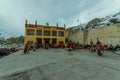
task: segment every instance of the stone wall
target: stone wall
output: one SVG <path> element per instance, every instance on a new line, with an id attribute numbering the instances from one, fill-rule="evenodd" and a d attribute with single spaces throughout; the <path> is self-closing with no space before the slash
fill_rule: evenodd
<path id="1" fill-rule="evenodd" d="M 115 24 L 115 25 L 100 27 L 101 28 L 90 29 L 82 31 L 76 32 L 69 37 L 69 40 L 72 40 L 74 42 L 79 42 L 81 44 L 89 44 L 90 43 L 90 39 L 92 39 L 95 44 L 96 42 L 96 38 L 97 38 L 104 44 L 109 44 L 107 45 L 111 44 L 116 45 L 116 44 L 120 44 L 120 24 Z"/>

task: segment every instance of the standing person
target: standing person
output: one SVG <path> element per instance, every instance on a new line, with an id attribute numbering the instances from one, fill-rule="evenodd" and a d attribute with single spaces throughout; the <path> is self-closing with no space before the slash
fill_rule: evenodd
<path id="1" fill-rule="evenodd" d="M 97 54 L 100 56 L 102 56 L 104 51 L 103 50 L 103 46 L 101 42 L 97 39 Z"/>
<path id="2" fill-rule="evenodd" d="M 49 44 L 47 43 L 45 43 L 45 49 L 48 49 L 49 48 Z"/>
<path id="3" fill-rule="evenodd" d="M 93 52 L 96 50 L 94 48 L 94 44 L 91 38 L 90 45 L 90 51 Z"/>
<path id="4" fill-rule="evenodd" d="M 31 47 L 29 43 L 28 42 L 27 50 L 26 54 L 29 54 L 29 52 L 31 49 Z"/>
<path id="5" fill-rule="evenodd" d="M 104 51 L 103 50 L 103 46 L 101 42 L 98 46 L 97 50 L 97 54 L 100 56 L 102 56 Z"/>
<path id="6" fill-rule="evenodd" d="M 101 43 L 98 39 L 97 37 L 96 48 L 96 50 L 99 49 L 100 43 Z"/>
<path id="7" fill-rule="evenodd" d="M 36 51 L 36 43 L 34 43 L 33 47 L 33 51 Z"/>
<path id="8" fill-rule="evenodd" d="M 96 45 L 99 45 L 101 43 L 98 39 L 97 37 L 97 40 Z"/>
<path id="9" fill-rule="evenodd" d="M 28 50 L 29 46 L 27 42 L 24 47 L 24 54 L 27 54 L 28 52 Z"/>

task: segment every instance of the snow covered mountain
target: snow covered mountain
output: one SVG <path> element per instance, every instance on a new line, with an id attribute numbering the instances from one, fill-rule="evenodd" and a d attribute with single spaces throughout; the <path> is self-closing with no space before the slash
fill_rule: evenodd
<path id="1" fill-rule="evenodd" d="M 116 23 L 120 23 L 120 12 L 112 15 L 111 15 L 104 17 L 106 18 L 101 18 L 101 22 L 100 23 L 108 24 L 109 22 L 110 24 L 113 23 L 109 20 L 116 19 Z"/>
<path id="2" fill-rule="evenodd" d="M 99 27 L 108 26 L 114 24 L 120 23 L 120 12 L 118 12 L 118 13 L 106 16 L 107 17 L 101 18 L 96 18 L 89 21 L 88 23 L 75 26 L 71 27 L 73 29 L 82 29 L 91 28 L 95 28 Z"/>

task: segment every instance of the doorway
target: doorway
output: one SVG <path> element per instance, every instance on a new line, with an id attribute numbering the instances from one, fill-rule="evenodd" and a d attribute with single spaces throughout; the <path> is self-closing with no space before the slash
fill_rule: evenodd
<path id="1" fill-rule="evenodd" d="M 37 38 L 36 40 L 37 44 L 42 44 L 42 38 Z"/>
<path id="2" fill-rule="evenodd" d="M 49 48 L 50 46 L 50 38 L 44 38 L 45 45 L 44 43 L 45 47 L 47 44 Z"/>

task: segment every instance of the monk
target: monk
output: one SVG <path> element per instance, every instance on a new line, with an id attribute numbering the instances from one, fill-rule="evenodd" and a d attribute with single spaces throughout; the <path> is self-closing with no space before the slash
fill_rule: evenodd
<path id="1" fill-rule="evenodd" d="M 30 44 L 26 43 L 24 49 L 24 54 L 28 53 L 29 51 L 29 45 Z"/>

